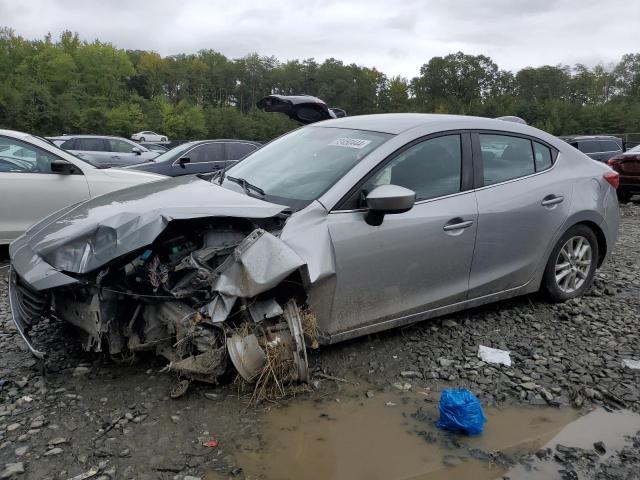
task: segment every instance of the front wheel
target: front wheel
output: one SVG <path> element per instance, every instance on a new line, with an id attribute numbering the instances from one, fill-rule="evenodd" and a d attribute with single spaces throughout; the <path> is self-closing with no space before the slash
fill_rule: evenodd
<path id="1" fill-rule="evenodd" d="M 560 302 L 581 296 L 592 284 L 598 260 L 598 246 L 597 239 L 593 231 L 585 225 L 576 225 L 567 231 L 560 239 L 554 248 L 548 261 L 543 278 L 543 288 L 552 300 Z"/>
<path id="2" fill-rule="evenodd" d="M 141 142 L 145 142 L 145 138 L 143 137 L 141 137 L 139 141 Z"/>

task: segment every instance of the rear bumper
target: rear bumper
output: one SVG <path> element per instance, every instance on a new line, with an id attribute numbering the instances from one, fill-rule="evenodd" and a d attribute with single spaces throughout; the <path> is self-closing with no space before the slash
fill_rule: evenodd
<path id="1" fill-rule="evenodd" d="M 9 274 L 9 300 L 12 318 L 18 332 L 26 344 L 30 351 L 36 358 L 41 359 L 45 358 L 45 353 L 38 350 L 34 347 L 28 335 L 28 331 L 31 325 L 31 321 L 41 316 L 43 311 L 48 305 L 48 298 L 38 294 L 25 287 L 18 285 L 18 278 L 16 273 L 11 266 Z"/>

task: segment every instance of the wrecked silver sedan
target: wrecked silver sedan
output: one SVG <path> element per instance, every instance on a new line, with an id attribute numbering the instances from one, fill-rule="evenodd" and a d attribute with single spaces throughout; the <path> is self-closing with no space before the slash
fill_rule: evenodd
<path id="1" fill-rule="evenodd" d="M 546 133 L 519 123 L 470 117 L 412 114 L 391 114 L 334 119 L 304 127 L 275 140 L 228 170 L 211 176 L 178 177 L 101 196 L 64 209 L 39 222 L 11 245 L 10 299 L 15 324 L 35 356 L 45 356 L 29 339 L 29 329 L 44 316 L 61 318 L 77 326 L 85 350 L 114 353 L 150 350 L 167 358 L 171 370 L 191 379 L 215 383 L 228 368 L 228 359 L 245 380 L 254 382 L 275 354 L 286 359 L 291 381 L 307 379 L 306 348 L 355 337 L 544 288 L 555 301 L 582 295 L 615 241 L 619 221 L 614 172 Z"/>

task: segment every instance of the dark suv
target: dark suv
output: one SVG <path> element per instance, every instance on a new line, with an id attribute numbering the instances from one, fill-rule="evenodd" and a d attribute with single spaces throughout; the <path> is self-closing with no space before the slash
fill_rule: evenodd
<path id="1" fill-rule="evenodd" d="M 609 159 L 624 152 L 623 142 L 620 138 L 613 136 L 597 136 L 580 136 L 560 137 L 568 143 L 595 160 L 601 161 L 606 163 Z"/>

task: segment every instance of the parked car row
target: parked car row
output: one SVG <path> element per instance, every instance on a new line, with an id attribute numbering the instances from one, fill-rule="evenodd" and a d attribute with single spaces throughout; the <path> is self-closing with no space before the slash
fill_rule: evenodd
<path id="1" fill-rule="evenodd" d="M 630 200 L 634 194 L 640 194 L 640 145 L 625 151 L 623 140 L 618 137 L 607 135 L 586 135 L 580 136 L 559 137 L 591 158 L 598 161 L 606 163 L 620 175 L 619 180 L 619 186 L 617 190 L 617 195 L 619 200 L 625 202 Z"/>

